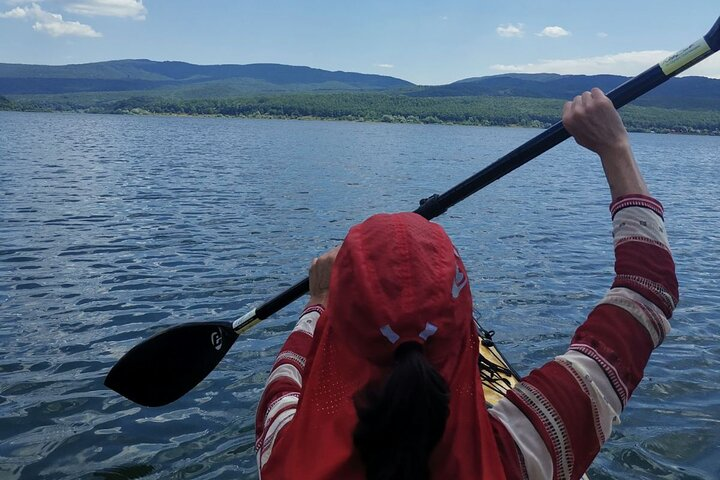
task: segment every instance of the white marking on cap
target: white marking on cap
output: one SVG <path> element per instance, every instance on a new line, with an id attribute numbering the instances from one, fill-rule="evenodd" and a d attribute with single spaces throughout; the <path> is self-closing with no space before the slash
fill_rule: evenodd
<path id="1" fill-rule="evenodd" d="M 454 299 L 458 298 L 462 289 L 466 286 L 468 282 L 467 278 L 463 272 L 461 271 L 460 266 L 456 264 L 456 273 L 453 281 L 451 294 Z"/>
<path id="2" fill-rule="evenodd" d="M 434 325 L 428 322 L 427 321 L 425 329 L 419 334 L 419 337 L 426 341 L 431 336 L 437 332 L 438 328 Z"/>
<path id="3" fill-rule="evenodd" d="M 384 336 L 393 344 L 397 342 L 400 338 L 398 334 L 392 330 L 392 329 L 389 324 L 380 328 L 380 331 L 382 334 Z"/>

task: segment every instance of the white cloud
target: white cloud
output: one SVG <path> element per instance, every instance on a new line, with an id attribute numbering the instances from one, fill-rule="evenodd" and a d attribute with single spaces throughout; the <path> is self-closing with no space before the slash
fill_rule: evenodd
<path id="1" fill-rule="evenodd" d="M 394 68 L 394 65 L 392 64 L 375 64 L 376 67 L 390 69 Z"/>
<path id="2" fill-rule="evenodd" d="M 515 24 L 501 24 L 496 28 L 496 32 L 499 36 L 508 38 L 515 37 L 523 37 L 524 34 L 523 29 L 524 25 L 521 23 Z"/>
<path id="3" fill-rule="evenodd" d="M 661 50 L 654 50 L 650 51 L 639 51 L 572 59 L 542 59 L 535 63 L 508 65 L 495 64 L 490 67 L 492 70 L 505 73 L 547 73 L 570 74 L 611 74 L 633 76 L 654 65 L 666 58 L 675 52 Z M 720 78 L 720 56 L 714 56 L 684 72 L 683 75 L 696 75 L 714 78 Z"/>
<path id="4" fill-rule="evenodd" d="M 37 3 L 33 3 L 29 6 L 23 7 L 17 7 L 9 11 L 0 14 L 0 18 L 8 18 L 34 20 L 35 22 L 32 28 L 37 31 L 46 33 L 54 37 L 65 36 L 98 37 L 103 36 L 94 30 L 91 26 L 74 21 L 67 21 L 63 19 L 62 15 L 44 11 Z"/>
<path id="5" fill-rule="evenodd" d="M 143 3 L 143 0 L 55 0 L 51 2 L 57 8 L 61 8 L 70 13 L 87 16 L 103 16 L 133 18 L 139 20 L 143 20 L 146 18 L 147 10 Z M 45 0 L 5 0 L 4 3 L 11 5 L 22 5 L 27 6 L 39 4 Z"/>
<path id="6" fill-rule="evenodd" d="M 541 32 L 535 35 L 545 37 L 558 38 L 571 35 L 571 33 L 563 28 L 559 26 L 546 26 Z"/>
<path id="7" fill-rule="evenodd" d="M 25 18 L 27 14 L 26 10 L 25 9 L 20 7 L 17 7 L 13 9 L 3 13 L 0 13 L 0 18 Z"/>
<path id="8" fill-rule="evenodd" d="M 609 35 L 605 32 L 598 32 L 596 35 L 597 37 L 602 38 L 607 38 L 608 36 Z"/>
<path id="9" fill-rule="evenodd" d="M 101 37 L 102 35 L 94 30 L 91 26 L 74 21 L 63 21 L 61 16 L 59 21 L 43 22 L 36 22 L 33 26 L 34 30 L 47 33 L 53 37 L 66 36 L 97 37 Z"/>
<path id="10" fill-rule="evenodd" d="M 89 16 L 102 16 L 125 17 L 144 20 L 147 12 L 142 0 L 76 0 L 67 4 L 65 10 L 72 13 Z"/>

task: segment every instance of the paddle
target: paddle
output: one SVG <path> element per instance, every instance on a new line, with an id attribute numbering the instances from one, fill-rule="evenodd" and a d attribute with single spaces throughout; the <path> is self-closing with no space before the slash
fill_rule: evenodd
<path id="1" fill-rule="evenodd" d="M 148 338 L 127 352 L 109 372 L 105 381 L 105 385 L 131 400 L 144 406 L 162 406 L 178 399 L 193 388 L 212 371 L 234 343 L 239 335 L 308 292 L 309 282 L 306 278 L 234 322 L 213 322 L 178 325 Z M 435 218 L 457 203 L 560 143 L 570 136 L 560 121 L 466 180 L 441 195 L 435 195 L 423 201 L 415 212 L 429 219 Z M 707 58 L 720 48 L 720 17 L 703 38 L 607 93 L 617 109 L 664 82 L 671 77 Z"/>

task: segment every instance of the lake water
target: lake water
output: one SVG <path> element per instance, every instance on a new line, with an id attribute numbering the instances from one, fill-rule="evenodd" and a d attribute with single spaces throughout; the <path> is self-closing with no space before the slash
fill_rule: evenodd
<path id="1" fill-rule="evenodd" d="M 121 355 L 143 338 L 168 326 L 193 321 L 234 319 L 303 277 L 311 257 L 341 241 L 348 227 L 374 212 L 413 210 L 420 198 L 444 191 L 539 132 L 528 129 L 226 119 L 0 113 L 0 479 L 218 479 L 256 478 L 253 423 L 255 410 L 267 373 L 302 304 L 296 303 L 241 337 L 217 369 L 191 393 L 165 408 L 141 408 L 103 387 L 104 376 Z M 569 141 L 454 207 L 440 219 L 463 255 L 484 325 L 495 330 L 504 352 L 522 374 L 565 350 L 571 334 L 612 282 L 612 250 L 607 190 L 598 160 Z M 632 143 L 652 192 L 665 204 L 667 225 L 678 269 L 682 300 L 673 319 L 673 332 L 655 353 L 622 421 L 590 470 L 593 479 L 720 479 L 717 451 L 720 444 L 720 173 L 720 138 L 632 134 Z"/>

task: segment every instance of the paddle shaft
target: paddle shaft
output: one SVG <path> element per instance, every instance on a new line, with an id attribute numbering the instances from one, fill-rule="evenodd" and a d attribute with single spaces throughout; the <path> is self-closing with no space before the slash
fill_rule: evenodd
<path id="1" fill-rule="evenodd" d="M 494 162 L 479 172 L 440 195 L 435 195 L 425 200 L 415 212 L 430 220 L 440 215 L 456 204 L 493 182 L 504 176 L 571 137 L 560 121 L 538 135 Z M 704 37 L 607 93 L 614 106 L 618 109 L 673 77 L 710 56 L 720 48 L 720 17 Z M 257 308 L 252 310 L 232 324 L 236 333 L 240 334 L 271 315 L 282 309 L 309 291 L 309 280 L 307 277 Z"/>

